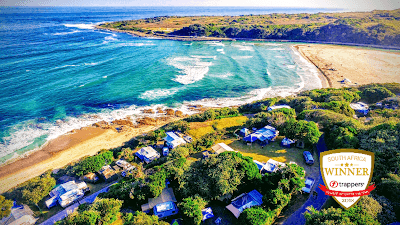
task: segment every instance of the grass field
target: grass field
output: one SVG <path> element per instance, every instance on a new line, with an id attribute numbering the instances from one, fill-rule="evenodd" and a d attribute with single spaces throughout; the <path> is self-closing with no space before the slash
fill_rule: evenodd
<path id="1" fill-rule="evenodd" d="M 231 127 L 241 126 L 245 124 L 245 122 L 249 119 L 245 116 L 241 116 L 237 117 L 234 117 L 226 118 L 215 120 L 203 122 L 191 122 L 190 125 L 191 130 L 189 132 L 190 135 L 195 138 L 199 138 L 209 133 L 211 133 L 215 131 L 214 127 L 218 129 L 223 129 Z"/>

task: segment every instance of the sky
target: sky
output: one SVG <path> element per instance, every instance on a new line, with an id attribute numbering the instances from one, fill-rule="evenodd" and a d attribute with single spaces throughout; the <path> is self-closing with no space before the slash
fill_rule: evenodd
<path id="1" fill-rule="evenodd" d="M 285 7 L 318 8 L 334 8 L 349 9 L 357 11 L 380 9 L 378 10 L 388 10 L 400 8 L 400 0 L 322 0 L 250 0 L 179 0 L 0 0 L 0 6 L 245 6 L 250 7 L 254 6 L 263 7 Z"/>

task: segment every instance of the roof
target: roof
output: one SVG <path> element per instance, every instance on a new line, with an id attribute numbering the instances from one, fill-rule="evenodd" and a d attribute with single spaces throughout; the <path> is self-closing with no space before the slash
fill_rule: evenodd
<path id="1" fill-rule="evenodd" d="M 253 207 L 254 206 L 258 206 L 262 204 L 262 194 L 260 194 L 257 190 L 253 190 L 247 194 L 243 194 L 233 200 L 231 204 L 226 207 L 229 210 L 234 214 L 237 219 L 241 213 L 244 209 Z"/>
<path id="2" fill-rule="evenodd" d="M 139 158 L 143 160 L 145 158 L 149 159 L 159 156 L 159 153 L 154 149 L 150 146 L 146 146 L 148 147 L 144 147 L 140 149 L 140 150 L 135 153 Z"/>
<path id="3" fill-rule="evenodd" d="M 287 165 L 284 163 L 282 163 L 272 159 L 269 159 L 263 168 L 265 170 L 270 173 L 274 172 L 279 169 L 279 166 L 284 167 Z"/>
<path id="4" fill-rule="evenodd" d="M 259 138 L 255 135 L 253 134 L 249 134 L 251 135 L 247 135 L 246 138 L 245 136 L 243 140 L 247 142 L 253 142 L 257 140 Z"/>
<path id="5" fill-rule="evenodd" d="M 159 196 L 155 198 L 149 198 L 149 199 L 148 203 L 142 205 L 141 208 L 143 212 L 147 211 L 153 208 L 157 205 L 161 203 L 167 202 L 172 201 L 170 202 L 175 202 L 177 201 L 173 192 L 173 189 L 171 188 L 165 188 Z"/>
<path id="6" fill-rule="evenodd" d="M 253 161 L 257 166 L 260 171 L 264 166 L 264 163 L 262 163 L 256 160 L 253 160 Z"/>
<path id="7" fill-rule="evenodd" d="M 212 149 L 213 150 L 214 150 L 216 154 L 219 154 L 226 151 L 234 151 L 233 149 L 224 143 L 219 143 L 211 147 Z"/>
<path id="8" fill-rule="evenodd" d="M 175 140 L 181 139 L 181 137 L 180 137 L 173 132 L 166 132 L 167 136 L 163 139 L 166 140 L 164 141 L 171 142 Z"/>
<path id="9" fill-rule="evenodd" d="M 158 212 L 163 212 L 171 210 L 175 208 L 175 203 L 171 201 L 166 202 L 162 203 L 161 203 L 155 206 L 155 211 Z"/>
<path id="10" fill-rule="evenodd" d="M 29 224 L 27 225 L 35 224 L 36 220 L 38 220 L 33 217 L 34 214 L 32 210 L 26 205 L 23 205 L 19 206 L 14 206 L 11 208 L 11 212 L 9 216 L 4 218 L 0 220 L 0 224 L 5 225 L 12 225 Z"/>
<path id="11" fill-rule="evenodd" d="M 90 180 L 94 180 L 98 179 L 96 174 L 94 173 L 89 173 L 85 175 L 84 178 L 85 179 Z"/>
<path id="12" fill-rule="evenodd" d="M 79 189 L 78 185 L 74 182 L 76 181 L 71 181 L 64 183 L 58 186 L 52 190 L 49 194 L 52 197 L 56 196 L 58 197 L 62 195 L 67 192 L 71 191 L 72 190 Z"/>

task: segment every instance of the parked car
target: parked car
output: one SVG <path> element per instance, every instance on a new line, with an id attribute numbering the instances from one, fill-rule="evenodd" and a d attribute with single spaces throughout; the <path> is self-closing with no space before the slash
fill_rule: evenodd
<path id="1" fill-rule="evenodd" d="M 308 151 L 304 151 L 303 154 L 304 158 L 306 162 L 306 164 L 311 165 L 315 164 L 314 163 L 314 160 L 312 154 Z"/>
<path id="2" fill-rule="evenodd" d="M 302 191 L 307 193 L 311 193 L 310 192 L 315 182 L 315 180 L 313 178 L 307 177 L 305 181 L 305 187 L 302 188 Z"/>

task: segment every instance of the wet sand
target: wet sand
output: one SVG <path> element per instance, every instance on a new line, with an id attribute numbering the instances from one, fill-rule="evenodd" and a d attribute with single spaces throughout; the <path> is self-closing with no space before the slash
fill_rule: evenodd
<path id="1" fill-rule="evenodd" d="M 336 88 L 354 86 L 372 83 L 382 83 L 395 82 L 400 83 L 400 51 L 381 50 L 349 46 L 342 46 L 315 44 L 306 44 L 304 45 L 296 45 L 295 47 L 322 72 L 327 80 L 329 88 L 330 87 Z M 346 78 L 352 82 L 344 84 L 340 82 Z"/>

